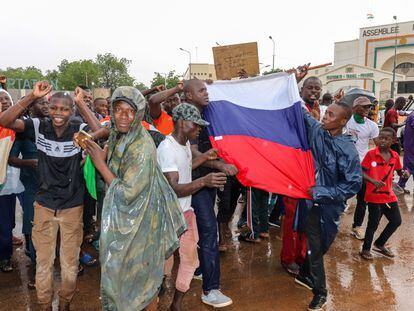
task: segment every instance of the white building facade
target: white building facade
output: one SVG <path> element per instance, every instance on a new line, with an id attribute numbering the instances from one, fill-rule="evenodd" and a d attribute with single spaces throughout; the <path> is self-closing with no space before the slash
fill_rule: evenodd
<path id="1" fill-rule="evenodd" d="M 396 62 L 395 93 L 394 97 L 401 96 L 407 96 L 414 93 L 414 21 L 407 22 L 361 28 L 359 32 L 359 38 L 354 40 L 338 42 L 335 43 L 334 52 L 334 65 L 328 67 L 320 68 L 311 72 L 310 75 L 318 76 L 322 81 L 324 85 L 324 92 L 327 91 L 334 93 L 341 88 L 346 89 L 354 87 L 363 88 L 374 93 L 378 99 L 386 99 L 391 97 L 391 88 L 394 64 L 394 55 L 396 46 Z"/>

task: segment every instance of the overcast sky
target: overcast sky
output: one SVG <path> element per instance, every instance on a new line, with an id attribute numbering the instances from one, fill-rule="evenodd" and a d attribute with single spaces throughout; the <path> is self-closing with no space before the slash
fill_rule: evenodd
<path id="1" fill-rule="evenodd" d="M 393 23 L 392 15 L 397 15 L 400 22 L 414 20 L 414 1 L 402 0 L 357 0 L 337 1 L 307 0 L 274 1 L 214 0 L 206 1 L 186 0 L 172 1 L 116 0 L 112 1 L 76 0 L 50 0 L 46 1 L 12 0 L 2 0 L 0 5 L 2 30 L 0 34 L 0 68 L 34 66 L 43 69 L 55 69 L 62 59 L 74 60 L 94 58 L 97 54 L 109 52 L 131 60 L 130 74 L 138 81 L 148 84 L 155 72 L 175 70 L 182 75 L 188 63 L 188 55 L 179 50 L 180 47 L 192 51 L 193 62 L 213 62 L 212 49 L 216 42 L 222 45 L 258 41 L 259 61 L 267 65 L 272 63 L 272 43 L 268 36 L 272 35 L 276 42 L 276 67 L 287 68 L 308 62 L 314 65 L 333 61 L 334 42 L 359 38 L 359 27 Z M 367 13 L 372 13 L 375 18 L 371 21 L 367 20 Z"/>

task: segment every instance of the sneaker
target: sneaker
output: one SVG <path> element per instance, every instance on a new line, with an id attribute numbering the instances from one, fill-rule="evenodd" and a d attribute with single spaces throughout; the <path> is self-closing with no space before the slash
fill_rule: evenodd
<path id="1" fill-rule="evenodd" d="M 268 223 L 269 226 L 274 227 L 280 228 L 281 223 L 279 219 L 274 221 L 273 220 L 269 220 Z"/>
<path id="2" fill-rule="evenodd" d="M 295 283 L 296 283 L 310 290 L 314 289 L 313 288 L 313 282 L 311 278 L 312 277 L 304 276 L 299 273 L 295 278 Z"/>
<path id="3" fill-rule="evenodd" d="M 231 305 L 233 303 L 232 299 L 222 294 L 220 290 L 214 289 L 216 290 L 210 290 L 206 296 L 203 292 L 201 299 L 203 303 L 212 306 L 216 308 L 219 308 Z"/>
<path id="4" fill-rule="evenodd" d="M 356 227 L 352 228 L 352 234 L 356 239 L 360 240 L 364 240 L 365 237 L 364 232 L 362 228 L 358 226 L 359 227 Z"/>
<path id="5" fill-rule="evenodd" d="M 395 256 L 393 252 L 388 248 L 384 246 L 378 246 L 374 244 L 373 250 L 389 258 L 394 258 Z"/>
<path id="6" fill-rule="evenodd" d="M 4 259 L 6 260 L 1 260 L 0 263 L 0 269 L 1 271 L 6 273 L 8 272 L 12 272 L 13 270 L 12 263 L 11 265 L 11 260 L 9 259 Z"/>
<path id="7" fill-rule="evenodd" d="M 202 281 L 203 279 L 203 278 L 202 274 L 196 275 L 195 273 L 193 276 L 193 279 Z"/>
<path id="8" fill-rule="evenodd" d="M 281 264 L 284 269 L 287 273 L 291 275 L 296 276 L 299 274 L 299 266 L 295 263 L 287 263 L 281 262 Z"/>
<path id="9" fill-rule="evenodd" d="M 373 260 L 373 256 L 369 250 L 361 250 L 363 251 L 359 251 L 361 252 L 359 253 L 362 258 L 366 260 L 372 261 Z"/>
<path id="10" fill-rule="evenodd" d="M 308 308 L 309 311 L 321 311 L 325 307 L 327 302 L 326 297 L 327 296 L 319 295 L 314 295 L 314 296 Z"/>

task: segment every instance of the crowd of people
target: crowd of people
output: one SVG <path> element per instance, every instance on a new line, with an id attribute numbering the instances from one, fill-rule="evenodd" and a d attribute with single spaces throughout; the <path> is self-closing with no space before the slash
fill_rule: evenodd
<path id="1" fill-rule="evenodd" d="M 258 243 L 269 238 L 269 226 L 280 226 L 282 233 L 281 265 L 297 283 L 313 291 L 308 310 L 322 310 L 328 301 L 323 257 L 334 241 L 348 200 L 356 195 L 357 200 L 351 234 L 363 243 L 358 251 L 362 259 L 374 260 L 371 250 L 390 258 L 396 256 L 386 243 L 402 222 L 396 193 L 410 193 L 406 186 L 407 181 L 414 172 L 414 115 L 403 112 L 408 102 L 402 97 L 387 100 L 383 127 L 378 126 L 378 102 L 360 95 L 351 103 L 344 102 L 344 92 L 322 94 L 322 82 L 316 77 L 306 77 L 300 89 L 304 122 L 315 168 L 315 185 L 308 190 L 310 199 L 299 199 L 243 186 L 237 179 L 238 170 L 235 165 L 223 161 L 211 144 L 203 112 L 209 103 L 207 84 L 215 82 L 195 79 L 184 81 L 170 89 L 160 86 L 141 92 L 130 86 L 119 86 L 109 98 L 93 98 L 91 90 L 81 84 L 72 93 L 56 91 L 45 81 L 36 83 L 33 90 L 15 103 L 6 89 L 6 77 L 0 77 L 0 136 L 2 145 L 0 171 L 0 270 L 5 273 L 12 271 L 13 245 L 25 245 L 25 253 L 30 258 L 32 275 L 27 287 L 35 289 L 41 310 L 52 310 L 54 260 L 59 256 L 62 282 L 59 292 L 59 310 L 69 310 L 76 288 L 77 278 L 86 266 L 101 264 L 101 300 L 103 310 L 155 310 L 166 279 L 172 272 L 175 252 L 179 261 L 171 310 L 182 310 L 182 302 L 194 279 L 202 280 L 201 302 L 217 308 L 225 307 L 234 303 L 221 289 L 220 252 L 229 251 L 228 230 L 238 204 L 251 200 L 251 211 L 244 209 L 238 221 L 239 241 L 246 243 Z M 23 210 L 23 240 L 13 236 L 17 198 Z M 307 74 L 307 65 L 289 71 L 300 82 Z M 404 126 L 403 164 L 400 160 L 401 143 L 396 134 L 398 129 Z M 379 236 L 373 240 L 383 214 L 389 222 Z M 85 243 L 92 244 L 99 253 L 99 259 L 84 250 Z M 247 216 L 251 212 L 253 226 L 247 226 Z M 362 225 L 368 207 L 368 220 L 365 230 Z M 398 183 L 392 183 L 395 172 L 400 176 Z M 408 118 L 402 123 L 398 121 L 402 115 Z"/>

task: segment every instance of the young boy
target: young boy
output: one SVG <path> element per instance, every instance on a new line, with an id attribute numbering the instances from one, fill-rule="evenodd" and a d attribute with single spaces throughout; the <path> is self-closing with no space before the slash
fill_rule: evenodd
<path id="1" fill-rule="evenodd" d="M 83 195 L 84 183 L 80 165 L 82 157 L 80 148 L 75 147 L 73 141 L 73 135 L 86 127 L 86 124 L 68 122 L 74 111 L 73 99 L 68 93 L 58 92 L 51 96 L 49 107 L 49 119 L 42 120 L 37 118 L 22 120 L 18 119 L 22 112 L 32 104 L 35 100 L 48 94 L 52 88 L 46 81 L 35 83 L 34 90 L 0 116 L 0 126 L 7 127 L 17 132 L 23 132 L 24 136 L 34 141 L 38 150 L 38 173 L 39 187 L 35 197 L 34 218 L 32 234 L 33 243 L 37 253 L 36 274 L 36 287 L 38 300 L 42 310 L 52 310 L 53 288 L 53 267 L 54 263 L 57 233 L 60 229 L 60 257 L 62 282 L 59 294 L 59 310 L 69 310 L 69 306 L 76 289 L 76 282 L 78 270 L 80 245 L 82 241 L 82 231 Z M 77 109 L 89 124 L 92 130 L 96 131 L 100 126 L 99 122 L 87 107 L 83 100 L 82 90 L 77 89 Z"/>
<path id="2" fill-rule="evenodd" d="M 360 253 L 361 257 L 367 260 L 372 260 L 373 257 L 370 251 L 373 240 L 374 234 L 377 229 L 382 216 L 385 215 L 389 222 L 375 242 L 373 250 L 389 258 L 394 258 L 394 253 L 384 245 L 401 224 L 401 217 L 396 196 L 393 191 L 392 183 L 394 172 L 396 170 L 399 176 L 403 176 L 405 173 L 402 168 L 399 156 L 396 152 L 390 149 L 396 138 L 396 133 L 394 129 L 387 127 L 381 130 L 378 139 L 378 146 L 374 149 L 368 152 L 362 162 L 363 176 L 366 183 L 366 187 L 365 200 L 368 204 L 369 215 L 368 220 L 363 247 Z"/>
<path id="3" fill-rule="evenodd" d="M 205 162 L 216 158 L 216 152 L 207 151 L 193 160 L 189 140 L 195 140 L 200 132 L 202 127 L 208 126 L 208 122 L 203 120 L 199 111 L 195 106 L 185 103 L 177 106 L 172 113 L 174 125 L 174 129 L 171 135 L 166 136 L 165 140 L 161 142 L 157 150 L 158 162 L 163 172 L 178 198 L 188 226 L 188 230 L 180 237 L 180 263 L 176 283 L 176 289 L 173 301 L 170 309 L 174 311 L 181 310 L 182 299 L 188 290 L 195 271 L 199 264 L 197 252 L 198 235 L 196 217 L 193 209 L 191 206 L 191 195 L 204 187 L 217 188 L 223 186 L 226 181 L 226 175 L 223 173 L 211 173 L 192 181 L 192 170 Z"/>

